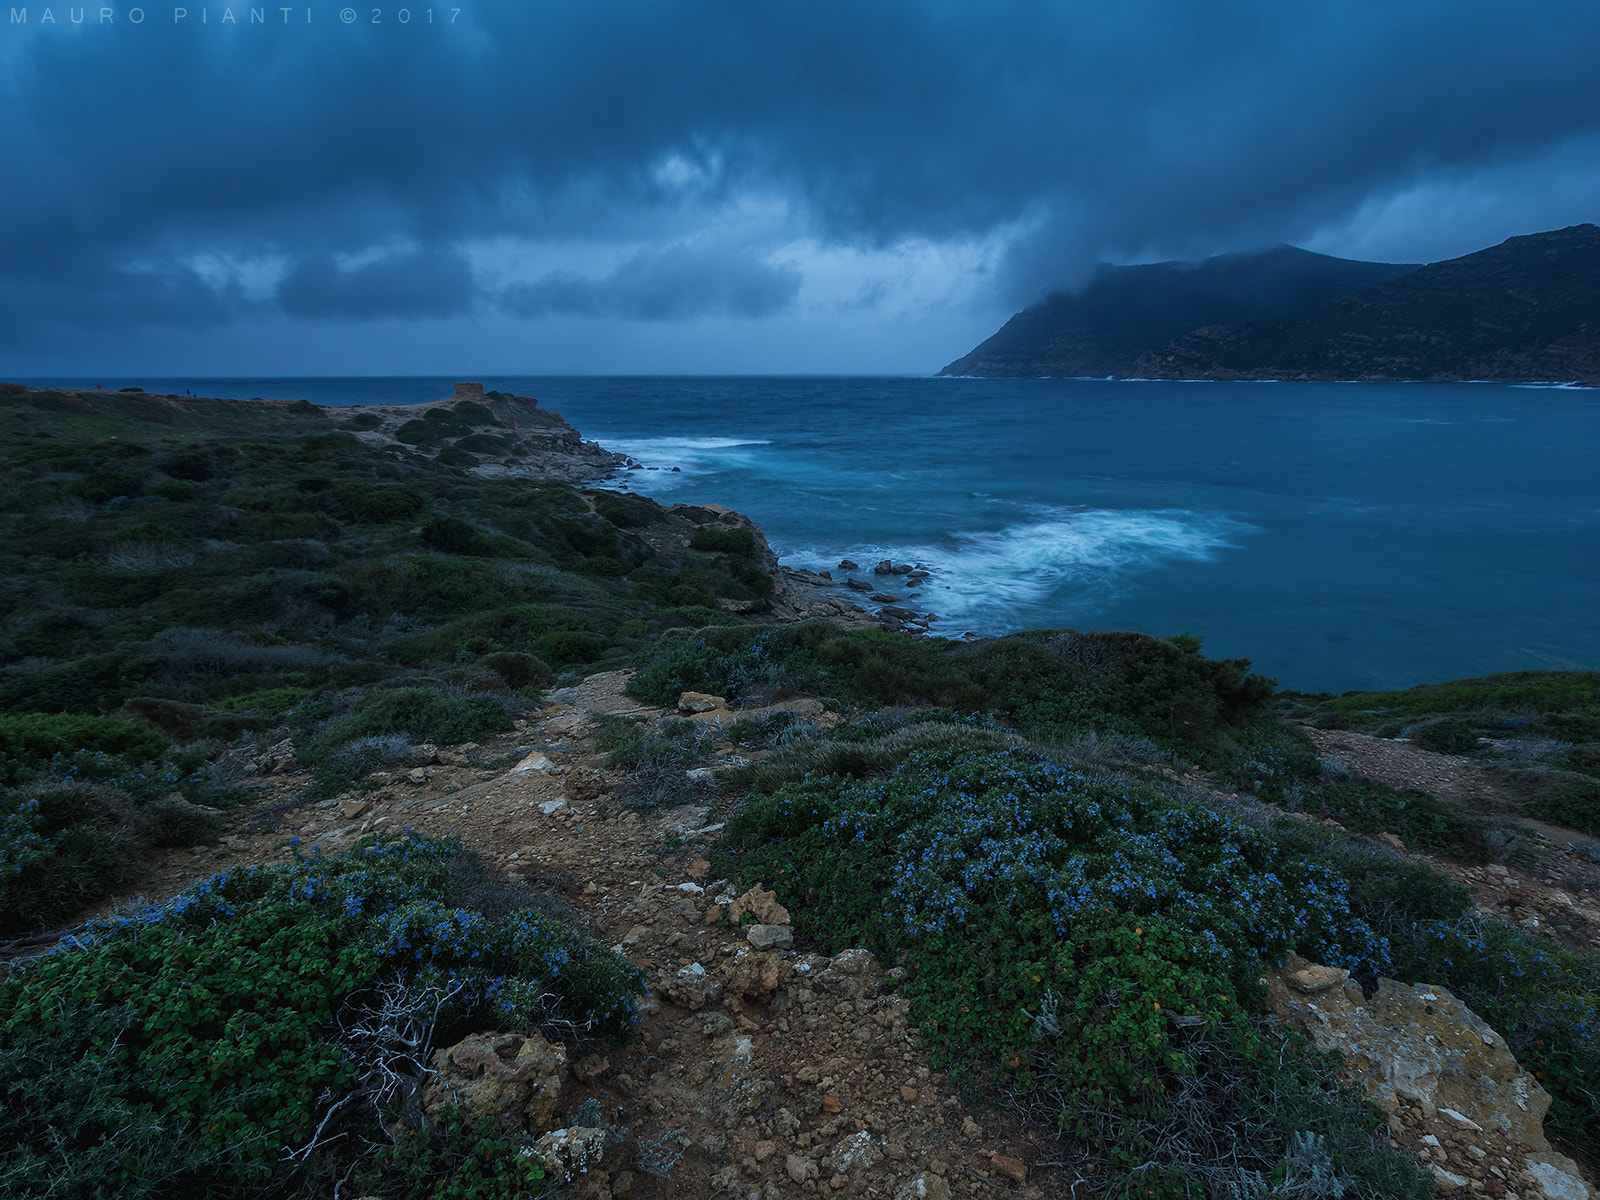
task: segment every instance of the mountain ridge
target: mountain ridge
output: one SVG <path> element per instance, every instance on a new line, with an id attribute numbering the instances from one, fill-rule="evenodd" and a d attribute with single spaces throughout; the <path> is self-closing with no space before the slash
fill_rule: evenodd
<path id="1" fill-rule="evenodd" d="M 1459 381 L 1600 384 L 1600 226 L 1585 224 L 1513 238 L 1475 253 L 1435 263 L 1301 316 L 1261 325 L 1237 324 L 1200 328 L 1136 360 L 1135 372 L 1153 378 Z"/>
<path id="2" fill-rule="evenodd" d="M 1506 239 L 1494 247 L 1424 266 L 1357 263 L 1284 247 L 1252 255 L 1219 256 L 1197 264 L 1167 263 L 1145 268 L 1103 268 L 1075 297 L 1058 293 L 1015 316 L 999 332 L 940 373 L 997 376 L 1079 375 L 1157 379 L 1483 382 L 1600 384 L 1600 229 L 1591 223 Z M 1208 308 L 1229 314 L 1172 334 L 1170 325 Z M 1237 315 L 1252 304 L 1259 310 L 1276 303 L 1281 310 L 1267 315 Z M 1297 276 L 1305 282 L 1297 293 L 1280 282 Z"/>
<path id="3" fill-rule="evenodd" d="M 939 372 L 946 375 L 1011 376 L 1024 375 L 1109 376 L 1128 375 L 1139 356 L 1201 327 L 1276 320 L 1312 311 L 1333 300 L 1416 269 L 1419 264 L 1382 264 L 1336 258 L 1281 244 L 1266 251 L 1224 254 L 1198 262 L 1174 261 L 1130 266 L 1100 265 L 1079 293 L 1055 292 L 1013 316 L 999 332 Z"/>

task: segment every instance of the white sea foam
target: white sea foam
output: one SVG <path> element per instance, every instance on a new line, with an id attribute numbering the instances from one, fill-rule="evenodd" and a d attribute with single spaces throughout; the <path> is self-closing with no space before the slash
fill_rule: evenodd
<path id="1" fill-rule="evenodd" d="M 629 457 L 648 467 L 656 467 L 662 472 L 671 472 L 675 467 L 680 475 L 694 475 L 747 461 L 754 448 L 771 445 L 768 439 L 724 437 L 654 437 L 650 438 L 602 438 L 601 442 L 606 448 Z M 630 482 L 645 483 L 640 473 L 630 473 Z"/>
<path id="2" fill-rule="evenodd" d="M 1173 561 L 1210 559 L 1256 528 L 1223 515 L 1177 510 L 1149 511 L 1051 508 L 1038 510 L 1032 518 L 988 533 L 960 533 L 938 544 L 857 546 L 849 548 L 849 557 L 862 564 L 865 579 L 883 583 L 892 595 L 905 588 L 901 576 L 879 579 L 870 574 L 872 564 L 883 559 L 920 564 L 932 574 L 916 589 L 921 596 L 908 605 L 932 611 L 942 617 L 940 632 L 953 636 L 967 629 L 982 632 L 1015 627 L 1019 612 L 1044 603 L 1066 588 L 1081 596 L 1085 613 L 1099 607 L 1121 589 L 1128 577 Z M 833 567 L 819 551 L 812 549 L 785 556 L 794 565 Z"/>

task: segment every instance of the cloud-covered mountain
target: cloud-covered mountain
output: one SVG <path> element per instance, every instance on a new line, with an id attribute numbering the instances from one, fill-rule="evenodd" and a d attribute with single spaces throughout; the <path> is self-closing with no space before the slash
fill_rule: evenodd
<path id="1" fill-rule="evenodd" d="M 1429 266 L 1339 300 L 1306 315 L 1262 324 L 1221 325 L 1197 330 L 1136 360 L 1132 373 L 1165 378 L 1255 379 L 1579 382 L 1600 386 L 1600 227 L 1586 225 L 1513 238 L 1491 248 Z"/>
<path id="2" fill-rule="evenodd" d="M 1386 264 L 1345 260 L 1281 245 L 1266 252 L 1219 255 L 1200 262 L 1172 262 L 1120 267 L 1102 264 L 1078 292 L 1057 292 L 1016 314 L 999 331 L 968 354 L 945 367 L 941 374 L 975 376 L 1131 376 L 1142 355 L 1202 326 L 1277 320 L 1314 311 L 1334 300 L 1417 269 L 1415 264 Z"/>

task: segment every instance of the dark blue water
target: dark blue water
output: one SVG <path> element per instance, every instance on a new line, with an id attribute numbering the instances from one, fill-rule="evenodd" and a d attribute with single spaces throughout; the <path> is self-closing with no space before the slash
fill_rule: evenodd
<path id="1" fill-rule="evenodd" d="M 1203 634 L 1209 654 L 1247 657 L 1286 686 L 1309 690 L 1394 687 L 1510 669 L 1600 667 L 1600 392 L 1475 385 L 1206 384 L 1027 380 L 763 378 L 502 378 L 485 379 L 485 386 L 535 395 L 597 441 L 667 470 L 632 472 L 627 485 L 667 502 L 723 502 L 757 519 L 787 563 L 824 568 L 847 556 L 868 566 L 882 558 L 924 562 L 934 573 L 912 606 L 939 612 L 946 635 L 1057 625 Z M 104 380 L 160 391 L 308 399 L 321 403 L 413 402 L 449 395 L 451 379 L 189 380 Z"/>

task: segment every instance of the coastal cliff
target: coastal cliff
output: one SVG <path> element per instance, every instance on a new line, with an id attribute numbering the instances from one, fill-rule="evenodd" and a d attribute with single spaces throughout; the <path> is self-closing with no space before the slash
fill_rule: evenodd
<path id="1" fill-rule="evenodd" d="M 1580 383 L 1600 386 L 1600 228 L 1588 223 L 1556 231 L 1512 238 L 1494 247 L 1426 267 L 1336 301 L 1315 312 L 1281 321 L 1205 327 L 1138 357 L 1132 373 L 1153 378 L 1454 381 L 1474 380 L 1522 383 Z"/>
<path id="2" fill-rule="evenodd" d="M 1014 317 L 1002 330 L 941 374 L 996 376 L 1105 376 L 1148 379 L 1272 380 L 1483 381 L 1600 385 L 1600 228 L 1587 224 L 1509 239 L 1498 246 L 1427 266 L 1346 262 L 1285 247 L 1259 255 L 1224 256 L 1197 264 L 1157 264 L 1149 267 L 1103 268 L 1075 295 L 1058 294 Z"/>
<path id="3" fill-rule="evenodd" d="M 1202 326 L 1271 321 L 1311 312 L 1336 299 L 1415 270 L 1416 265 L 1363 262 L 1325 256 L 1285 245 L 1264 252 L 1221 255 L 1199 262 L 1171 262 L 1119 267 L 1101 264 L 1079 291 L 1054 293 L 1012 317 L 1000 331 L 939 373 L 944 375 L 1004 377 L 1126 377 L 1137 373 L 1134 363 L 1147 352 Z"/>

